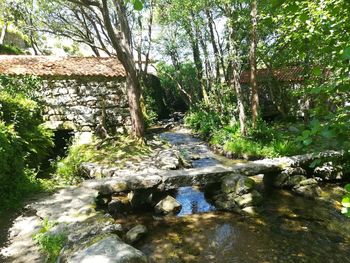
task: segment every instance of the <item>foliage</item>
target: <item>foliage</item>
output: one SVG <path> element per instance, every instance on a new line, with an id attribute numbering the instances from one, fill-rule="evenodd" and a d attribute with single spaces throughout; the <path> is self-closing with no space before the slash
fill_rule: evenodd
<path id="1" fill-rule="evenodd" d="M 56 163 L 56 177 L 57 181 L 67 184 L 73 184 L 82 180 L 80 166 L 83 162 L 93 162 L 105 165 L 110 165 L 117 166 L 115 165 L 123 166 L 126 161 L 146 155 L 150 152 L 150 148 L 136 140 L 129 137 L 119 136 L 103 141 L 96 139 L 91 144 L 84 144 L 80 145 L 74 144 L 69 148 L 67 156 Z"/>
<path id="2" fill-rule="evenodd" d="M 55 262 L 60 253 L 60 252 L 66 243 L 67 241 L 67 235 L 65 232 L 61 232 L 56 234 L 52 233 L 49 232 L 51 231 L 53 227 L 57 225 L 57 223 L 48 221 L 47 219 L 44 219 L 42 226 L 42 227 L 38 233 L 33 236 L 33 238 L 40 247 L 47 255 L 47 262 Z"/>
<path id="3" fill-rule="evenodd" d="M 159 63 L 157 66 L 158 75 L 160 79 L 161 86 L 164 90 L 164 98 L 167 108 L 173 111 L 180 111 L 182 112 L 186 110 L 195 103 L 200 101 L 201 96 L 200 89 L 200 84 L 196 76 L 196 72 L 194 64 L 189 62 L 179 64 L 176 68 L 174 66 L 163 63 Z"/>
<path id="4" fill-rule="evenodd" d="M 19 55 L 24 54 L 22 50 L 15 46 L 9 45 L 1 45 L 0 43 L 0 54 L 3 55 Z"/>
<path id="5" fill-rule="evenodd" d="M 13 84 L 12 79 L 9 83 L 3 76 L 0 80 L 0 206 L 2 209 L 12 207 L 25 196 L 32 192 L 35 192 L 49 186 L 45 180 L 37 180 L 36 175 L 41 163 L 49 154 L 53 143 L 51 138 L 52 132 L 47 129 L 42 125 L 43 121 L 40 111 L 40 107 L 38 103 L 25 97 L 25 81 L 18 81 L 24 86 L 20 88 Z"/>
<path id="6" fill-rule="evenodd" d="M 347 194 L 343 197 L 342 202 L 341 201 L 343 207 L 342 212 L 344 214 L 348 217 L 350 217 L 350 184 L 346 184 L 348 185 L 344 185 L 346 186 L 344 187 L 347 192 Z"/>

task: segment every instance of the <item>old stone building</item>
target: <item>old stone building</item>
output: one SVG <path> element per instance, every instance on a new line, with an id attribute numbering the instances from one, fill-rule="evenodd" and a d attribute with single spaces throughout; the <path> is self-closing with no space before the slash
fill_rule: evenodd
<path id="1" fill-rule="evenodd" d="M 126 93 L 125 70 L 119 61 L 115 58 L 77 57 L 25 56 L 0 56 L 0 74 L 15 76 L 39 76 L 42 80 L 42 84 L 40 95 L 44 103 L 44 116 L 47 126 L 54 130 L 72 130 L 77 134 L 88 133 L 92 133 L 102 125 L 105 127 L 114 131 L 122 131 L 130 126 L 130 117 Z"/>

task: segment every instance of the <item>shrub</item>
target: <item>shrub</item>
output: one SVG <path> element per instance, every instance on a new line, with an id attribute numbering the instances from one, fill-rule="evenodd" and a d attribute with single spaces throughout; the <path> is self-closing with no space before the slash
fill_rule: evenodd
<path id="1" fill-rule="evenodd" d="M 35 180 L 36 172 L 39 168 L 41 163 L 48 155 L 53 144 L 51 139 L 52 133 L 41 125 L 43 121 L 40 114 L 40 108 L 38 104 L 20 94 L 18 95 L 10 94 L 4 91 L 0 91 L 0 208 L 7 208 L 12 207 L 25 196 L 31 192 L 39 190 L 42 182 Z"/>
<path id="2" fill-rule="evenodd" d="M 9 45 L 0 45 L 0 54 L 15 55 L 20 55 L 25 53 L 22 50 L 15 46 Z"/>

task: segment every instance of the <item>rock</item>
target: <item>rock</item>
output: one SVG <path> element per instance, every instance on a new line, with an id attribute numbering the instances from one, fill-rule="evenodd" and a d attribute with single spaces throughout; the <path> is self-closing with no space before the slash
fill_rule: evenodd
<path id="1" fill-rule="evenodd" d="M 249 193 L 254 187 L 255 185 L 255 181 L 252 179 L 251 178 L 242 176 L 237 182 L 235 189 L 235 193 L 238 195 L 241 195 Z"/>
<path id="2" fill-rule="evenodd" d="M 286 184 L 290 177 L 287 173 L 283 173 L 283 172 L 277 175 L 276 176 L 273 181 L 273 185 L 278 188 L 282 188 L 286 186 Z"/>
<path id="3" fill-rule="evenodd" d="M 145 209 L 149 207 L 150 207 L 152 200 L 152 191 L 148 189 L 141 189 L 143 190 L 138 190 L 132 191 L 128 194 L 128 198 L 133 209 Z"/>
<path id="4" fill-rule="evenodd" d="M 293 190 L 294 192 L 303 196 L 312 198 L 320 196 L 322 192 L 321 188 L 316 184 L 311 184 L 309 185 L 302 185 L 304 186 L 299 185 L 294 187 Z"/>
<path id="5" fill-rule="evenodd" d="M 114 199 L 109 202 L 108 205 L 108 211 L 112 216 L 116 216 L 118 214 L 128 211 L 130 208 L 129 204 L 123 200 L 118 199 Z"/>
<path id="6" fill-rule="evenodd" d="M 303 175 L 294 175 L 290 177 L 289 178 L 286 183 L 287 186 L 290 187 L 294 187 L 294 186 L 299 184 L 302 180 L 303 181 L 308 179 Z"/>
<path id="7" fill-rule="evenodd" d="M 141 239 L 148 231 L 146 227 L 147 226 L 142 225 L 138 225 L 130 229 L 126 234 L 126 241 L 129 243 L 133 243 Z"/>
<path id="8" fill-rule="evenodd" d="M 261 195 L 258 191 L 254 190 L 253 191 L 247 194 L 245 194 L 241 196 L 239 196 L 234 199 L 238 206 L 242 208 L 252 206 L 260 205 L 263 199 Z"/>
<path id="9" fill-rule="evenodd" d="M 148 261 L 147 257 L 140 251 L 127 244 L 122 241 L 116 236 L 112 236 L 103 239 L 92 245 L 88 247 L 83 250 L 77 252 L 71 257 L 66 260 L 67 263 L 93 263 L 97 262 L 110 263 L 147 263 Z"/>
<path id="10" fill-rule="evenodd" d="M 221 186 L 221 189 L 223 193 L 231 193 L 236 191 L 236 187 L 237 183 L 241 177 L 241 175 L 228 175 L 223 178 Z"/>
<path id="11" fill-rule="evenodd" d="M 175 214 L 179 212 L 181 210 L 182 206 L 176 199 L 169 195 L 168 195 L 155 206 L 155 209 L 156 213 L 163 214 L 167 214 L 171 213 Z"/>
<path id="12" fill-rule="evenodd" d="M 304 180 L 303 180 L 299 182 L 299 186 L 313 185 L 317 185 L 317 180 L 312 178 Z"/>
<path id="13" fill-rule="evenodd" d="M 242 211 L 246 214 L 254 217 L 258 215 L 256 209 L 257 208 L 253 206 L 249 206 L 242 209 Z"/>
<path id="14" fill-rule="evenodd" d="M 314 175 L 319 177 L 325 180 L 330 180 L 328 181 L 337 180 L 341 180 L 343 177 L 343 171 L 342 167 L 339 165 L 335 165 L 331 162 L 326 162 L 328 163 L 325 163 L 321 166 L 315 168 L 314 171 Z"/>
<path id="15" fill-rule="evenodd" d="M 235 212 L 240 212 L 240 209 L 235 201 L 231 199 L 227 198 L 227 196 L 225 195 L 218 195 L 220 196 L 216 196 L 215 199 L 214 204 L 215 202 L 215 207 L 220 210 L 230 211 Z"/>
<path id="16" fill-rule="evenodd" d="M 123 228 L 121 224 L 110 224 L 112 225 L 108 225 L 103 228 L 102 229 L 102 233 L 107 234 L 117 234 L 119 235 L 123 233 Z"/>
<path id="17" fill-rule="evenodd" d="M 283 173 L 285 173 L 290 176 L 297 175 L 302 175 L 306 176 L 307 174 L 306 170 L 300 167 L 290 167 L 285 169 L 284 168 Z"/>

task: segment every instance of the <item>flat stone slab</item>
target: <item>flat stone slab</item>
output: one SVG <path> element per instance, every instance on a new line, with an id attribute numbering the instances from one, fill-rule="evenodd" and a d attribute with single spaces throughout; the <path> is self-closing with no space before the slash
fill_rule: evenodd
<path id="1" fill-rule="evenodd" d="M 122 241 L 116 236 L 110 237 L 104 239 L 77 253 L 72 257 L 67 259 L 66 263 L 98 263 L 96 262 L 105 263 L 147 263 L 148 261 L 146 256 L 140 251 L 127 244 Z"/>
<path id="2" fill-rule="evenodd" d="M 110 178 L 91 180 L 84 181 L 83 186 L 88 188 L 92 188 L 104 194 L 109 194 L 114 192 L 127 191 L 142 189 L 156 188 L 160 190 L 168 190 L 188 186 L 203 185 L 220 182 L 224 176 L 232 174 L 238 174 L 248 176 L 252 176 L 260 174 L 279 172 L 288 167 L 294 167 L 307 165 L 316 159 L 333 158 L 341 158 L 345 154 L 341 151 L 329 151 L 316 154 L 309 154 L 287 157 L 260 160 L 235 164 L 230 167 L 217 164 L 212 166 L 179 170 L 155 171 L 152 175 L 142 172 Z"/>

